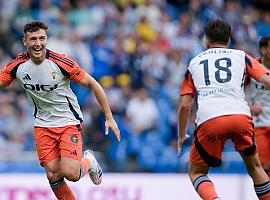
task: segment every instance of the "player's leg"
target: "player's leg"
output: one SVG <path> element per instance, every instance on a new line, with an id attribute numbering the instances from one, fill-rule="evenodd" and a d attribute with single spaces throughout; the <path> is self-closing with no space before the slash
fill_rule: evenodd
<path id="1" fill-rule="evenodd" d="M 72 191 L 65 181 L 63 176 L 61 172 L 60 161 L 60 157 L 47 163 L 44 167 L 46 171 L 47 177 L 49 181 L 50 185 L 51 188 L 58 200 L 75 200 L 75 197 Z"/>
<path id="2" fill-rule="evenodd" d="M 268 175 L 269 178 L 270 176 L 270 156 L 269 152 L 270 140 L 270 128 L 266 127 L 262 128 L 255 128 L 256 140 L 256 144 L 258 152 L 259 158 L 264 169 Z"/>
<path id="3" fill-rule="evenodd" d="M 270 163 L 268 163 L 268 164 L 263 166 L 263 167 L 269 178 L 270 178 Z"/>
<path id="4" fill-rule="evenodd" d="M 215 187 L 213 183 L 207 175 L 210 166 L 218 166 L 221 162 L 221 155 L 225 140 L 219 140 L 215 130 L 213 124 L 210 119 L 209 121 L 204 123 L 197 128 L 194 134 L 194 138 L 193 143 L 191 149 L 190 158 L 189 175 L 195 189 L 201 198 L 205 200 L 211 200 L 218 199 L 218 195 L 216 191 Z M 215 118 L 214 123 L 219 122 Z M 224 136 L 219 138 L 225 138 Z"/>
<path id="5" fill-rule="evenodd" d="M 87 150 L 86 152 L 85 150 L 84 156 L 79 160 L 77 160 L 69 158 L 61 157 L 61 164 L 62 172 L 64 177 L 71 181 L 77 181 L 81 178 L 87 174 L 89 174 L 89 175 L 91 179 L 94 184 L 98 185 L 101 183 L 102 179 L 102 170 L 91 150 Z"/>
<path id="6" fill-rule="evenodd" d="M 209 170 L 209 167 L 191 163 L 189 167 L 189 175 L 194 187 L 194 188 L 202 199 L 205 200 L 214 200 L 219 199 L 216 191 L 214 185 L 207 175 Z"/>
<path id="7" fill-rule="evenodd" d="M 257 195 L 260 200 L 270 200 L 270 185 L 269 178 L 266 173 L 262 167 L 257 153 L 250 155 L 246 155 L 245 153 L 241 152 L 240 153 L 244 161 L 248 172 L 252 179 L 253 179 L 255 191 Z"/>
<path id="8" fill-rule="evenodd" d="M 255 139 L 255 135 L 253 125 L 252 118 L 244 115 L 240 116 L 240 115 L 232 121 L 240 125 L 234 129 L 236 132 L 231 136 L 232 140 L 235 145 L 235 149 L 240 152 L 240 154 L 242 157 L 245 163 L 248 172 L 252 179 L 253 179 L 255 191 L 257 195 L 260 200 L 270 200 L 270 185 L 269 178 L 262 167 L 262 166 L 259 160 L 258 154 L 256 150 Z"/>
<path id="9" fill-rule="evenodd" d="M 67 126 L 62 135 L 60 144 L 61 158 L 61 169 L 64 177 L 71 181 L 77 181 L 84 176 L 89 173 L 90 177 L 94 184 L 100 184 L 102 179 L 102 170 L 93 154 L 93 152 L 89 150 L 85 151 L 84 155 L 82 157 L 82 144 L 81 131 L 80 127 L 76 126 Z"/>
<path id="10" fill-rule="evenodd" d="M 189 171 L 191 180 L 197 192 L 198 192 L 202 199 L 206 200 L 210 200 L 217 199 L 218 195 L 216 191 L 213 183 L 207 175 L 209 167 L 218 167 L 221 163 L 222 157 L 222 153 L 224 146 L 225 142 L 229 139 L 232 132 L 238 125 L 238 123 L 235 123 L 234 120 L 235 116 L 222 116 L 207 121 L 202 124 L 196 129 L 190 155 L 190 169 Z"/>
<path id="11" fill-rule="evenodd" d="M 47 128 L 43 128 L 35 127 L 35 135 L 34 133 L 37 150 L 37 151 L 41 166 L 43 166 L 44 167 L 51 187 L 57 199 L 61 200 L 65 199 L 66 200 L 75 200 L 75 197 L 73 193 L 67 184 L 66 184 L 61 171 L 60 160 L 60 152 L 58 146 L 59 134 L 55 134 L 51 129 Z"/>

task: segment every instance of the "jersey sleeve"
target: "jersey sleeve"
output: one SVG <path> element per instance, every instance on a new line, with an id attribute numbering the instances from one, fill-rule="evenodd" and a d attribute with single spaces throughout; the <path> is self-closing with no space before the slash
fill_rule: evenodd
<path id="1" fill-rule="evenodd" d="M 245 62 L 247 74 L 249 75 L 257 81 L 258 81 L 261 76 L 264 75 L 268 75 L 269 73 L 267 69 L 260 63 L 255 59 L 249 55 L 247 53 L 245 56 Z"/>
<path id="2" fill-rule="evenodd" d="M 20 64 L 24 63 L 25 62 L 30 59 L 29 55 L 26 53 L 20 53 L 15 57 L 17 58 L 13 60 L 6 65 L 0 72 L 0 82 L 5 86 L 9 86 L 13 81 L 16 77 L 17 70 Z"/>
<path id="3" fill-rule="evenodd" d="M 185 75 L 185 78 L 182 85 L 181 96 L 189 94 L 192 94 L 193 98 L 196 94 L 196 89 L 191 75 L 188 70 Z"/>
<path id="4" fill-rule="evenodd" d="M 1 72 L 0 70 L 0 81 L 4 86 L 8 86 L 12 83 L 15 78 L 11 75 L 11 68 L 8 64 Z"/>
<path id="5" fill-rule="evenodd" d="M 74 82 L 78 83 L 83 79 L 85 72 L 84 70 L 80 68 L 78 64 L 77 63 L 74 65 L 74 69 L 70 72 L 70 80 L 74 81 Z"/>
<path id="6" fill-rule="evenodd" d="M 63 75 L 65 76 L 71 80 L 77 83 L 79 83 L 82 79 L 84 77 L 85 71 L 82 69 L 80 67 L 77 63 L 70 58 L 66 56 L 65 55 L 50 51 L 50 54 L 49 59 L 51 60 L 58 65 Z"/>

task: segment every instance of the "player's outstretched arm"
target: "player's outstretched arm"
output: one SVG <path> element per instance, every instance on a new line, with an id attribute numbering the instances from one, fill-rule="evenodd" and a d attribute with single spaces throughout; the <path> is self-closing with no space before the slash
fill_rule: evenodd
<path id="1" fill-rule="evenodd" d="M 179 118 L 178 125 L 178 131 L 179 131 L 178 135 L 178 139 L 177 143 L 178 151 L 177 156 L 179 156 L 181 155 L 182 147 L 184 143 L 184 142 L 188 137 L 187 132 L 186 134 L 190 113 L 191 107 L 193 103 L 193 98 L 192 94 L 186 94 L 188 95 L 184 95 L 181 97 L 181 101 L 178 107 L 178 120 Z"/>
<path id="2" fill-rule="evenodd" d="M 113 131 L 119 143 L 121 139 L 120 129 L 119 131 L 119 129 L 116 122 L 115 121 L 112 114 L 108 101 L 103 89 L 99 83 L 92 77 L 87 73 L 86 72 L 84 76 L 82 79 L 79 83 L 80 84 L 91 89 L 94 93 L 96 98 L 103 110 L 105 114 L 106 121 L 105 122 L 105 134 L 108 135 L 109 133 L 109 132 L 110 127 Z"/>

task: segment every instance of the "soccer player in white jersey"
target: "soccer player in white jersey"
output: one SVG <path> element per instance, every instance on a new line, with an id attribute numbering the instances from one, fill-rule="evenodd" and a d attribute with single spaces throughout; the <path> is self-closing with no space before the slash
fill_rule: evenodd
<path id="1" fill-rule="evenodd" d="M 249 86 L 247 90 L 249 93 L 250 99 L 251 111 L 255 128 L 256 140 L 256 145 L 258 150 L 258 154 L 261 162 L 264 169 L 270 178 L 270 150 L 269 152 L 270 144 L 270 91 L 265 89 L 263 85 L 253 79 L 251 79 Z M 259 45 L 261 56 L 258 60 L 261 63 L 269 70 L 270 68 L 270 36 L 265 36 L 259 40 Z"/>
<path id="2" fill-rule="evenodd" d="M 40 21 L 33 21 L 28 23 L 24 27 L 24 35 L 23 42 L 29 52 L 21 53 L 0 72 L 0 86 L 4 87 L 10 85 L 15 78 L 25 89 L 29 101 L 33 109 L 35 120 L 34 135 L 40 164 L 44 167 L 51 187 L 57 199 L 66 200 L 74 200 L 75 197 L 69 186 L 65 182 L 64 178 L 73 181 L 77 181 L 88 173 L 94 184 L 100 184 L 102 179 L 102 171 L 91 150 L 86 150 L 82 156 L 82 144 L 81 131 L 83 118 L 76 97 L 70 88 L 70 81 L 73 81 L 81 85 L 92 89 L 98 101 L 104 112 L 106 119 L 105 124 L 107 135 L 110 127 L 120 142 L 120 132 L 114 119 L 105 94 L 99 83 L 83 70 L 79 66 L 75 61 L 64 55 L 52 51 L 46 48 L 47 42 L 47 25 Z"/>
<path id="3" fill-rule="evenodd" d="M 221 165 L 223 147 L 227 139 L 231 139 L 235 146 L 235 150 L 239 152 L 243 159 L 247 168 L 249 174 L 253 180 L 256 194 L 260 200 L 270 200 L 270 185 L 269 178 L 261 166 L 257 152 L 254 137 L 254 129 L 249 106 L 245 100 L 244 87 L 245 75 L 249 75 L 258 81 L 262 83 L 265 88 L 270 89 L 270 78 L 266 69 L 258 62 L 253 58 L 241 50 L 228 49 L 231 35 L 231 27 L 225 21 L 219 20 L 215 20 L 207 23 L 204 29 L 206 37 L 206 42 L 207 50 L 199 54 L 190 61 L 187 74 L 183 83 L 181 102 L 179 106 L 179 126 L 178 149 L 178 157 L 181 153 L 182 146 L 186 138 L 186 134 L 191 105 L 195 96 L 197 96 L 197 102 L 198 106 L 196 122 L 197 127 L 195 131 L 190 156 L 189 175 L 195 189 L 202 199 L 207 200 L 211 200 L 220 199 L 212 182 L 207 175 L 210 167 L 215 167 Z"/>

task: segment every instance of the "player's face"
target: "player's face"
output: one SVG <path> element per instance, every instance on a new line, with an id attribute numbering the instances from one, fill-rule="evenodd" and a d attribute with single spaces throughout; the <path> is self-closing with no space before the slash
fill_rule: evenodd
<path id="1" fill-rule="evenodd" d="M 46 56 L 47 35 L 46 31 L 42 29 L 37 30 L 39 31 L 33 32 L 27 32 L 23 40 L 24 44 L 27 48 L 28 51 L 31 58 L 34 63 L 39 64 L 44 61 L 44 60 Z"/>

